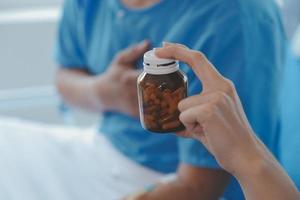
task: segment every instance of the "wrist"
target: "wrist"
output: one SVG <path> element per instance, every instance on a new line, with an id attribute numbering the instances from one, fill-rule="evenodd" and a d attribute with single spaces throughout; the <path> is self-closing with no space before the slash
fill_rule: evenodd
<path id="1" fill-rule="evenodd" d="M 251 170 L 251 165 L 257 165 L 254 163 L 259 162 L 260 158 L 261 160 L 260 155 L 258 150 L 257 152 L 257 148 L 254 135 L 250 132 L 245 132 L 238 134 L 242 136 L 242 138 L 238 138 L 237 142 L 233 142 L 233 144 L 228 147 L 224 148 L 227 150 L 215 155 L 219 164 L 223 169 L 229 173 L 234 176 L 239 176 L 240 174 L 249 173 L 247 172 Z"/>
<path id="2" fill-rule="evenodd" d="M 110 98 L 111 89 L 110 88 L 110 82 L 106 74 L 102 74 L 94 77 L 93 78 L 89 84 L 90 91 L 91 95 L 91 100 L 96 107 L 97 107 L 99 111 L 103 111 L 108 110 L 112 103 L 113 98 Z"/>
<path id="3" fill-rule="evenodd" d="M 249 151 L 244 154 L 243 158 L 244 158 L 241 162 L 240 167 L 235 169 L 233 175 L 234 176 L 240 181 L 249 180 L 247 179 L 252 178 L 258 180 L 259 177 L 264 177 L 261 175 L 265 174 L 268 170 L 269 169 L 272 162 L 270 155 L 270 154 L 266 149 L 262 143 L 254 136 L 252 141 L 253 141 L 252 145 L 250 145 Z"/>

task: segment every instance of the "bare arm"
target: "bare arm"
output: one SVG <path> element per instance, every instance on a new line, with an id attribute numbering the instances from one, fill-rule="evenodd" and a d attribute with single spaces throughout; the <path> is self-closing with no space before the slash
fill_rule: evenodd
<path id="1" fill-rule="evenodd" d="M 86 72 L 82 70 L 72 69 L 59 69 L 56 75 L 56 86 L 59 92 L 65 101 L 67 103 L 73 106 L 79 107 L 85 109 L 97 112 L 103 111 L 109 107 L 105 98 L 107 95 L 104 94 L 108 92 L 107 90 L 106 92 L 105 75 L 101 75 L 96 78 L 90 75 Z M 103 82 L 103 84 L 99 84 L 97 91 L 102 94 L 98 96 L 96 92 L 96 88 L 97 82 Z M 100 101 L 99 97 L 104 97 Z"/>
<path id="2" fill-rule="evenodd" d="M 257 138 L 255 138 L 257 150 L 253 149 L 253 152 L 257 152 L 257 155 L 251 159 L 248 155 L 248 165 L 239 170 L 235 170 L 234 175 L 237 179 L 242 187 L 242 188 L 247 200 L 262 200 L 266 199 L 279 200 L 283 199 L 288 200 L 296 200 L 300 199 L 300 194 L 295 185 L 272 155 L 262 143 Z M 247 162 L 245 158 L 245 162 Z"/>
<path id="3" fill-rule="evenodd" d="M 202 199 L 217 200 L 222 194 L 228 182 L 230 175 L 226 172 L 222 170 L 217 170 L 209 169 L 194 167 L 190 165 L 185 164 L 181 164 L 177 172 L 177 177 L 174 181 L 162 184 L 156 185 L 155 189 L 149 192 L 144 192 L 138 193 L 127 197 L 126 200 L 184 200 L 182 199 L 197 200 Z"/>
<path id="4" fill-rule="evenodd" d="M 154 200 L 180 200 L 184 199 L 195 200 L 204 199 L 217 200 L 222 194 L 225 188 L 230 177 L 229 174 L 222 170 L 216 170 L 201 168 L 194 167 L 190 165 L 181 164 L 177 172 L 177 176 L 178 178 L 174 181 L 167 184 L 160 185 L 153 191 L 147 194 L 145 199 Z"/>
<path id="5" fill-rule="evenodd" d="M 241 185 L 245 195 L 248 200 L 263 200 L 267 199 L 278 200 L 295 200 L 300 199 L 299 192 L 294 184 L 269 151 L 255 135 L 248 121 L 237 93 L 233 84 L 227 79 L 222 76 L 206 58 L 204 55 L 199 52 L 191 50 L 181 45 L 171 44 L 157 51 L 160 56 L 166 58 L 174 58 L 189 64 L 203 84 L 203 93 L 190 97 L 184 100 L 179 103 L 180 119 L 186 127 L 187 131 L 181 133 L 183 136 L 192 137 L 201 141 L 214 156 L 222 167 L 237 178 Z"/>

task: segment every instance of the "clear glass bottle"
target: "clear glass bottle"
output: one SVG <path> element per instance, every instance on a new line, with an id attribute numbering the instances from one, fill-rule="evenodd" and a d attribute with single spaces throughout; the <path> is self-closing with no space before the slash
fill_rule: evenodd
<path id="1" fill-rule="evenodd" d="M 179 117 L 178 103 L 187 96 L 187 77 L 179 68 L 178 61 L 170 59 L 163 59 L 156 57 L 153 50 L 144 53 L 144 70 L 139 77 L 137 82 L 140 114 L 141 123 L 143 128 L 152 132 L 165 133 L 179 131 L 184 129 L 184 125 L 180 122 Z"/>

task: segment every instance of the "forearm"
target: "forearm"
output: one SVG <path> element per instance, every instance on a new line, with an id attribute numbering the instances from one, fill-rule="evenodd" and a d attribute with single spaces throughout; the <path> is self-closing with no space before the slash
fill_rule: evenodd
<path id="1" fill-rule="evenodd" d="M 61 69 L 57 72 L 56 79 L 56 86 L 58 91 L 66 103 L 72 106 L 78 107 L 92 111 L 96 112 L 100 112 L 105 110 L 108 106 L 105 105 L 105 102 L 101 102 L 99 95 L 105 96 L 106 89 L 105 88 L 105 77 L 97 76 L 97 78 L 88 74 L 87 72 L 80 70 Z M 96 84 L 101 86 L 96 89 L 94 84 L 101 82 L 102 80 L 103 84 Z"/>
<path id="2" fill-rule="evenodd" d="M 296 187 L 291 180 L 268 150 L 263 146 L 265 145 L 259 144 L 262 151 L 262 155 L 259 159 L 255 160 L 249 161 L 249 167 L 244 169 L 244 171 L 237 172 L 235 176 L 239 182 L 242 188 L 244 193 L 247 200 L 266 200 L 264 199 L 281 200 L 283 199 L 288 200 L 293 200 L 300 199 L 300 194 Z"/>
<path id="3" fill-rule="evenodd" d="M 179 179 L 165 184 L 156 185 L 158 186 L 152 191 L 146 194 L 144 199 L 142 200 L 180 200 L 185 199 L 194 200 L 207 199 L 217 199 L 217 195 L 212 195 L 215 197 L 211 198 L 211 194 L 208 194 L 208 191 L 202 191 L 206 189 L 207 188 L 196 188 L 195 186 L 187 185 L 183 184 L 185 183 L 181 183 Z"/>
<path id="4" fill-rule="evenodd" d="M 193 186 L 187 185 L 182 182 L 177 177 L 177 179 L 167 183 L 156 185 L 155 189 L 147 194 L 145 200 L 172 200 L 189 199 L 193 200 L 200 199 L 199 188 L 197 191 Z"/>
<path id="5" fill-rule="evenodd" d="M 191 200 L 208 199 L 212 200 L 217 199 L 221 196 L 225 188 L 230 177 L 229 174 L 222 170 L 215 170 L 202 168 L 198 168 L 182 164 L 181 165 L 177 174 L 177 178 L 171 182 L 166 183 L 158 185 L 154 190 L 146 194 L 144 200 L 177 200 L 187 199 Z"/>

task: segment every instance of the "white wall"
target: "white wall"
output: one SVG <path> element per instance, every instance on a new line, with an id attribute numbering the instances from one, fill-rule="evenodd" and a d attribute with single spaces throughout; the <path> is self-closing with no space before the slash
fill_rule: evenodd
<path id="1" fill-rule="evenodd" d="M 0 115 L 10 116 L 51 123 L 63 123 L 63 119 L 57 108 L 60 102 L 53 85 L 54 74 L 57 66 L 53 60 L 53 51 L 55 40 L 56 27 L 62 0 L 0 0 Z M 76 113 L 78 124 L 85 125 L 95 121 L 95 116 L 80 112 Z"/>
<path id="2" fill-rule="evenodd" d="M 8 24 L 0 24 L 0 89 L 18 88 L 23 87 L 43 85 L 48 85 L 53 83 L 53 77 L 56 66 L 51 57 L 53 48 L 55 28 L 55 23 L 51 22 L 43 23 Z"/>
<path id="3" fill-rule="evenodd" d="M 3 10 L 9 9 L 24 8 L 38 7 L 42 7 L 52 5 L 60 5 L 62 1 L 63 0 L 1 0 L 0 3 L 0 9 Z"/>

